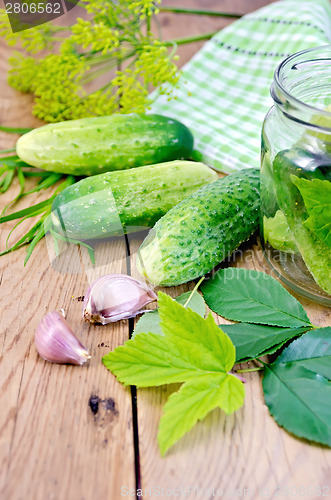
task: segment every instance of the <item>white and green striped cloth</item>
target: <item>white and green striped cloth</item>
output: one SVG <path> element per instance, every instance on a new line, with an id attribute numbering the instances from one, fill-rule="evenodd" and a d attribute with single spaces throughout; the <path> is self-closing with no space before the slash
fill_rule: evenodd
<path id="1" fill-rule="evenodd" d="M 170 116 L 180 120 L 190 128 L 195 138 L 194 159 L 205 163 L 227 174 L 246 167 L 259 167 L 261 126 L 265 115 L 272 103 L 269 91 L 275 68 L 287 56 L 303 49 L 331 43 L 331 8 L 329 0 L 284 0 L 269 5 L 243 17 L 218 33 L 184 66 L 178 89 L 174 93 L 176 98 L 169 101 L 166 96 L 158 96 L 152 106 L 152 112 Z"/>

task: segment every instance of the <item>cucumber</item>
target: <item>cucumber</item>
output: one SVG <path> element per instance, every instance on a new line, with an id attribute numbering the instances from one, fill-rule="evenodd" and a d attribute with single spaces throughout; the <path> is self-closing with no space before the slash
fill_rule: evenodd
<path id="1" fill-rule="evenodd" d="M 138 252 L 137 259 L 137 268 L 139 273 L 155 285 L 171 286 L 181 284 L 208 273 L 220 262 L 231 253 L 257 229 L 259 220 L 260 197 L 259 192 L 259 171 L 255 169 L 247 169 L 218 180 L 202 188 L 182 201 L 159 220 L 143 242 Z"/>
<path id="2" fill-rule="evenodd" d="M 174 119 L 158 115 L 119 114 L 109 116 L 95 117 L 49 124 L 36 129 L 20 137 L 16 146 L 17 155 L 28 164 L 46 170 L 68 174 L 85 176 L 94 175 L 109 171 L 120 170 L 173 160 L 189 158 L 193 147 L 193 136 L 187 127 Z"/>
<path id="3" fill-rule="evenodd" d="M 51 217 L 54 231 L 71 239 L 79 240 L 101 238 L 140 230 L 145 227 L 152 227 L 156 221 L 181 200 L 203 186 L 217 179 L 217 175 L 212 169 L 201 163 L 177 160 L 175 161 L 115 172 L 110 172 L 86 178 L 64 189 L 53 201 Z"/>
<path id="4" fill-rule="evenodd" d="M 263 234 L 264 240 L 270 244 L 274 249 L 289 253 L 295 254 L 299 253 L 295 240 L 291 231 L 288 225 L 286 218 L 284 214 L 281 210 L 277 210 L 274 217 L 267 218 L 266 216 L 263 216 Z"/>

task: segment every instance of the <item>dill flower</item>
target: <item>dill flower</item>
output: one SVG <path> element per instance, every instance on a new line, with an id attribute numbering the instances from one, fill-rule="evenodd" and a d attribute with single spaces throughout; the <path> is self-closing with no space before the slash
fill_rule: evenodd
<path id="1" fill-rule="evenodd" d="M 169 92 L 169 85 L 174 86 L 177 84 L 179 77 L 178 69 L 175 63 L 169 57 L 168 52 L 168 48 L 158 40 L 154 39 L 149 41 L 146 45 L 142 45 L 141 51 L 135 65 L 135 73 L 137 77 L 142 77 L 147 87 L 151 86 L 155 87 L 159 86 L 159 93 L 166 93 L 167 88 Z M 172 59 L 177 60 L 176 56 Z"/>
<path id="2" fill-rule="evenodd" d="M 136 0 L 131 2 L 130 3 L 129 8 L 142 20 L 147 19 L 145 18 L 150 17 L 154 14 L 152 13 L 156 14 L 159 12 L 157 8 L 156 9 L 156 5 L 161 3 L 161 0 Z"/>
<path id="3" fill-rule="evenodd" d="M 80 84 L 80 80 L 86 68 L 84 60 L 79 55 L 71 54 L 62 55 L 51 54 L 40 60 L 39 67 L 33 85 L 33 92 L 36 97 L 34 112 L 35 116 L 49 122 L 59 121 L 71 119 L 75 118 L 75 108 L 79 103 L 83 95 L 83 89 Z"/>
<path id="4" fill-rule="evenodd" d="M 125 71 L 116 71 L 116 77 L 112 80 L 112 84 L 116 89 L 115 94 L 120 104 L 122 113 L 136 112 L 137 113 L 143 113 L 148 106 L 148 91 L 136 77 L 136 72 L 128 67 Z"/>
<path id="5" fill-rule="evenodd" d="M 4 38 L 9 46 L 15 46 L 19 44 L 27 52 L 34 54 L 46 49 L 50 50 L 53 48 L 54 44 L 53 36 L 55 32 L 64 29 L 50 24 L 49 22 L 41 26 L 32 28 L 15 33 L 12 32 L 8 17 L 4 9 L 0 9 L 0 36 Z"/>
<path id="6" fill-rule="evenodd" d="M 118 30 L 109 28 L 102 20 L 97 23 L 92 23 L 89 21 L 78 18 L 76 23 L 72 28 L 72 34 L 69 40 L 70 42 L 81 46 L 85 49 L 89 47 L 91 50 L 105 54 L 119 47 L 120 43 Z"/>
<path id="7" fill-rule="evenodd" d="M 144 112 L 150 105 L 150 91 L 157 87 L 160 93 L 170 94 L 172 87 L 176 85 L 179 77 L 174 57 L 167 44 L 156 39 L 150 31 L 151 16 L 157 14 L 157 6 L 161 0 L 122 0 L 118 2 L 106 0 L 92 0 L 79 3 L 90 14 L 88 19 L 78 18 L 72 27 L 55 26 L 50 23 L 12 34 L 6 12 L 0 9 L 0 33 L 5 39 L 8 45 L 19 45 L 21 52 L 16 52 L 10 60 L 11 66 L 8 78 L 9 84 L 20 91 L 32 93 L 36 99 L 32 114 L 48 122 L 52 122 L 115 113 Z M 88 84 L 93 81 L 101 82 L 98 89 L 92 92 L 88 91 Z M 41 55 L 33 57 L 26 54 L 35 55 L 42 51 Z M 44 56 L 45 50 L 52 51 Z"/>
<path id="8" fill-rule="evenodd" d="M 13 56 L 8 59 L 11 65 L 8 75 L 8 81 L 11 86 L 17 90 L 26 93 L 32 93 L 34 90 L 34 83 L 36 74 L 39 68 L 39 61 L 31 56 L 24 56 L 19 52 L 14 52 Z"/>

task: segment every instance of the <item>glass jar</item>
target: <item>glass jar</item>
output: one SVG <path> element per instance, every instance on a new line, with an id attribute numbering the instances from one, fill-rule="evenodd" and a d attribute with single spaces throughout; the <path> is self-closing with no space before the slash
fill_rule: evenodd
<path id="1" fill-rule="evenodd" d="M 283 61 L 276 70 L 271 88 L 271 95 L 275 103 L 265 118 L 262 133 L 261 190 L 261 241 L 265 256 L 271 267 L 282 280 L 295 291 L 315 301 L 331 306 L 331 53 L 331 46 L 323 46 L 294 54 Z"/>

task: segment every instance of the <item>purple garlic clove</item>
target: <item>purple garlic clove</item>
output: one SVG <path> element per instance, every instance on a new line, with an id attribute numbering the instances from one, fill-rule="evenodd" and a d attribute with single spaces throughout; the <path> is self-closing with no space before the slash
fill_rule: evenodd
<path id="1" fill-rule="evenodd" d="M 40 355 L 47 361 L 63 364 L 68 363 L 76 365 L 83 365 L 90 357 L 89 351 L 83 346 L 75 336 L 69 325 L 63 316 L 55 310 L 45 315 L 37 327 L 35 334 L 35 345 Z"/>
<path id="2" fill-rule="evenodd" d="M 85 295 L 83 309 L 83 316 L 85 320 L 94 323 L 102 323 L 103 325 L 123 319 L 131 318 L 142 312 L 142 308 L 147 304 L 157 299 L 156 294 L 144 283 L 124 274 L 107 274 L 94 281 L 90 286 Z"/>

